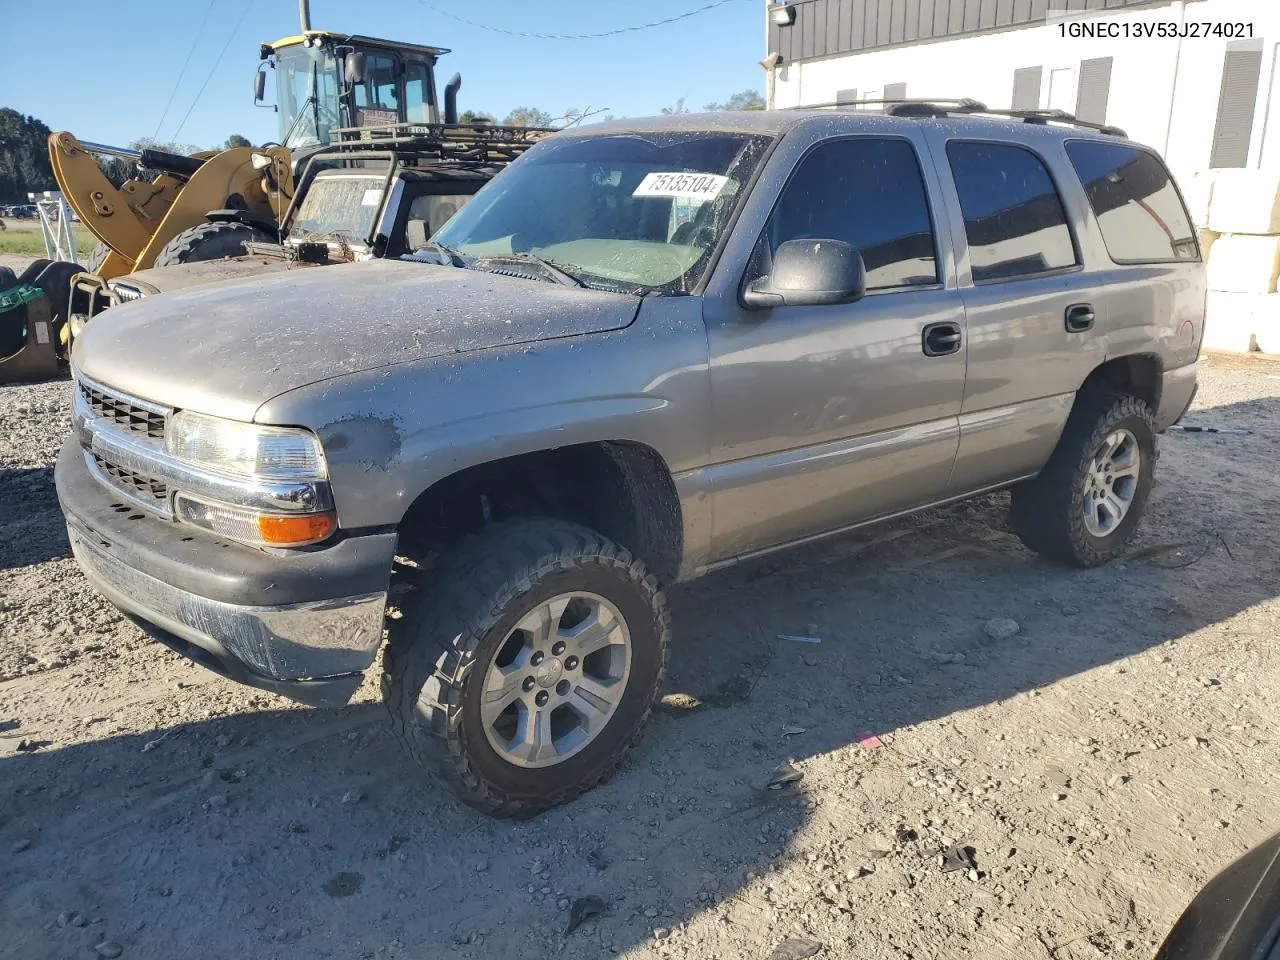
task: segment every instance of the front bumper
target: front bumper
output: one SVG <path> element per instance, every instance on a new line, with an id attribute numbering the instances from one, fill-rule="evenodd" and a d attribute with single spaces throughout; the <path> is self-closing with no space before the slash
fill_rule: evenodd
<path id="1" fill-rule="evenodd" d="M 71 437 L 61 450 L 55 471 L 55 481 L 74 556 L 95 588 L 157 639 L 224 676 L 313 705 L 341 705 L 351 697 L 375 657 L 383 635 L 385 601 L 396 540 L 394 533 L 351 536 L 306 550 L 254 550 L 126 507 L 93 478 L 77 440 Z"/>

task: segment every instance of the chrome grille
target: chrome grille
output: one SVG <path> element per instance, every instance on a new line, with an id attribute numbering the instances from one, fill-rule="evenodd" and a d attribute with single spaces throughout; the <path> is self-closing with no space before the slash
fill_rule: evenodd
<path id="1" fill-rule="evenodd" d="M 144 435 L 153 440 L 163 440 L 165 423 L 164 413 L 144 407 L 121 397 L 114 396 L 82 380 L 78 382 L 80 393 L 95 416 L 114 423 L 132 432 Z"/>
<path id="2" fill-rule="evenodd" d="M 115 465 L 95 454 L 91 455 L 100 475 L 111 485 L 130 498 L 162 506 L 167 504 L 168 490 L 165 483 Z"/>

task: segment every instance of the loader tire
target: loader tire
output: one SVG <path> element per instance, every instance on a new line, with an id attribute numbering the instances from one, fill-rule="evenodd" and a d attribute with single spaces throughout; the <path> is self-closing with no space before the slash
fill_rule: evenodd
<path id="1" fill-rule="evenodd" d="M 99 242 L 81 263 L 85 272 L 92 274 L 97 274 L 105 261 L 112 251 L 112 249 L 107 243 Z"/>
<path id="2" fill-rule="evenodd" d="M 276 238 L 261 228 L 238 222 L 220 222 L 201 223 L 174 236 L 161 250 L 153 263 L 157 267 L 245 256 L 245 242 L 273 242 Z"/>

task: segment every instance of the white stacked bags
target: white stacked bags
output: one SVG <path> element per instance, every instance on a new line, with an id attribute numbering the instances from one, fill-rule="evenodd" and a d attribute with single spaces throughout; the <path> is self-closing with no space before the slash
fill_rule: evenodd
<path id="1" fill-rule="evenodd" d="M 1280 272 L 1280 236 L 1270 235 L 1265 236 L 1231 233 L 1221 235 L 1213 242 L 1206 269 L 1208 288 L 1214 291 L 1259 294 L 1276 292 L 1277 276 Z"/>
<path id="2" fill-rule="evenodd" d="M 1280 351 L 1280 294 L 1276 293 L 1280 269 L 1280 172 L 1237 169 L 1227 169 L 1191 177 L 1184 194 L 1196 225 L 1209 228 L 1200 232 L 1202 250 L 1207 260 L 1208 293 L 1204 347 L 1242 352 L 1251 350 Z M 1207 205 L 1207 220 L 1199 219 Z"/>
<path id="3" fill-rule="evenodd" d="M 1213 172 L 1207 228 L 1219 233 L 1235 233 L 1265 235 L 1280 234 L 1280 172 L 1245 169 L 1225 169 Z"/>

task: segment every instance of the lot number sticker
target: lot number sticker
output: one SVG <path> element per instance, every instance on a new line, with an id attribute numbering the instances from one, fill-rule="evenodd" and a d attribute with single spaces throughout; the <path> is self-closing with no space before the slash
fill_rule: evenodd
<path id="1" fill-rule="evenodd" d="M 361 203 L 362 206 L 375 206 L 381 201 L 383 190 L 380 188 L 371 188 L 364 191 Z"/>
<path id="2" fill-rule="evenodd" d="M 640 197 L 687 198 L 705 201 L 713 199 L 722 191 L 729 178 L 720 175 L 691 173 L 670 173 L 650 172 L 633 191 L 633 196 Z"/>

